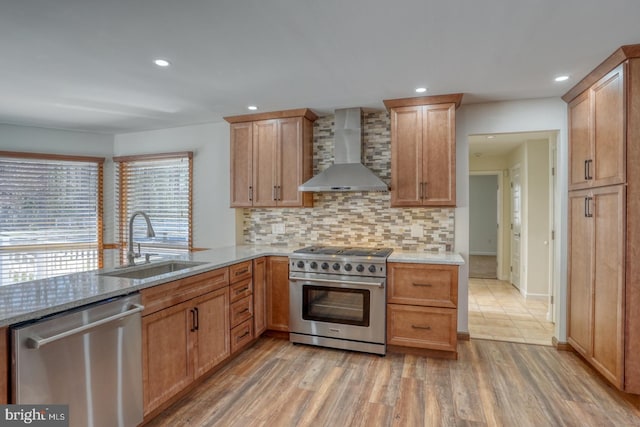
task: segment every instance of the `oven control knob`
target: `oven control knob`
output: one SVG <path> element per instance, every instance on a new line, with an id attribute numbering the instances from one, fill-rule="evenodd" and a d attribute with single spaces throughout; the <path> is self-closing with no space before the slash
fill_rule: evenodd
<path id="1" fill-rule="evenodd" d="M 347 263 L 346 265 L 345 263 L 344 269 L 347 271 L 351 271 L 352 269 L 353 268 L 351 264 Z"/>
<path id="2" fill-rule="evenodd" d="M 335 269 L 336 271 L 340 269 L 340 264 L 338 263 L 334 263 L 332 267 L 334 271 Z"/>
<path id="3" fill-rule="evenodd" d="M 359 272 L 363 272 L 364 270 L 364 266 L 362 264 L 358 264 L 360 265 L 357 265 L 356 270 Z"/>
<path id="4" fill-rule="evenodd" d="M 329 264 L 327 262 L 323 262 L 321 266 L 322 269 L 327 270 L 329 268 Z"/>
<path id="5" fill-rule="evenodd" d="M 317 264 L 315 261 L 313 261 L 310 263 L 310 267 L 313 269 L 316 269 L 318 265 Z"/>
<path id="6" fill-rule="evenodd" d="M 375 265 L 370 265 L 368 269 L 370 273 L 375 273 L 376 271 L 377 270 Z"/>
<path id="7" fill-rule="evenodd" d="M 304 268 L 304 264 L 305 265 L 303 261 L 298 261 L 297 263 L 297 267 L 300 268 Z"/>

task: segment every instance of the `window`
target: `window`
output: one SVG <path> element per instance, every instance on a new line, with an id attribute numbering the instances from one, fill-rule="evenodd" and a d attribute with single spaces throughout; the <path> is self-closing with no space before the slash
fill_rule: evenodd
<path id="1" fill-rule="evenodd" d="M 0 284 L 5 285 L 94 269 L 102 267 L 102 183 L 104 158 L 51 155 L 43 154 L 6 152 L 0 151 Z"/>
<path id="2" fill-rule="evenodd" d="M 122 263 L 126 258 L 126 249 L 128 245 L 129 228 L 129 219 L 134 212 L 142 211 L 148 214 L 156 236 L 152 238 L 146 237 L 146 223 L 141 215 L 134 220 L 133 234 L 136 252 L 139 243 L 142 253 L 164 254 L 184 252 L 192 249 L 192 152 L 115 157 L 117 220 Z"/>

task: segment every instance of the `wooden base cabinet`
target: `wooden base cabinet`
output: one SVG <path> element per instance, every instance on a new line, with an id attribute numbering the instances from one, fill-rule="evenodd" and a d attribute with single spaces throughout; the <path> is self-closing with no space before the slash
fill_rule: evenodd
<path id="1" fill-rule="evenodd" d="M 254 336 L 259 337 L 267 328 L 266 292 L 266 285 L 267 278 L 266 274 L 267 270 L 267 257 L 262 257 L 257 259 L 253 260 L 253 282 L 254 322 Z"/>
<path id="2" fill-rule="evenodd" d="M 228 269 L 224 268 L 140 291 L 144 308 L 142 320 L 143 378 L 144 410 L 146 416 L 172 397 L 187 387 L 196 379 L 228 358 L 230 353 Z M 194 289 L 200 290 L 200 295 L 193 297 Z"/>
<path id="3" fill-rule="evenodd" d="M 435 350 L 450 353 L 453 357 L 457 357 L 457 309 L 458 265 L 417 264 L 409 263 L 387 263 L 387 341 L 389 345 Z"/>
<path id="4" fill-rule="evenodd" d="M 640 281 L 640 155 L 640 44 L 621 47 L 562 97 L 569 105 L 569 216 L 568 298 L 567 337 L 569 344 L 609 381 L 619 389 L 640 395 Z"/>
<path id="5" fill-rule="evenodd" d="M 289 332 L 289 285 L 288 281 L 289 271 L 289 261 L 288 257 L 269 257 L 267 267 L 267 290 L 266 294 L 267 304 L 267 329 L 275 331 Z"/>

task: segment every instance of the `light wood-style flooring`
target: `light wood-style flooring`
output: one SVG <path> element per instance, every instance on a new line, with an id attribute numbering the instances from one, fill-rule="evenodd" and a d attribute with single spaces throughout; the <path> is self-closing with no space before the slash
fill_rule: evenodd
<path id="1" fill-rule="evenodd" d="M 459 342 L 459 360 L 445 360 L 392 353 L 385 357 L 302 345 L 294 345 L 285 340 L 263 338 L 152 421 L 148 426 L 339 426 L 522 426 L 640 426 L 640 403 L 610 387 L 573 353 L 559 352 L 552 347 L 483 340 Z"/>

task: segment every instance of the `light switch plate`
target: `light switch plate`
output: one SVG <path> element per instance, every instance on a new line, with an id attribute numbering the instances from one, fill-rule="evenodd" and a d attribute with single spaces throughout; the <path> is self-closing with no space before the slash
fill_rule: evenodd
<path id="1" fill-rule="evenodd" d="M 424 231 L 422 226 L 420 225 L 411 225 L 411 237 L 417 238 L 421 238 L 424 237 Z"/>
<path id="2" fill-rule="evenodd" d="M 285 225 L 284 223 L 281 223 L 277 224 L 272 224 L 272 234 L 285 234 Z"/>

